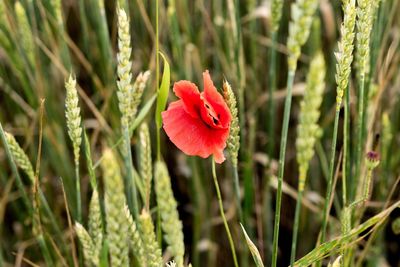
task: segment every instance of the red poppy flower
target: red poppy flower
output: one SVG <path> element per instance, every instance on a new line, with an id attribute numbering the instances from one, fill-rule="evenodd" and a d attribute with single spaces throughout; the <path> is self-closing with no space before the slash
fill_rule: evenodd
<path id="1" fill-rule="evenodd" d="M 230 112 L 221 94 L 220 95 L 214 86 L 208 71 L 203 72 L 204 91 L 200 93 L 196 85 L 188 81 L 183 80 L 179 81 L 174 84 L 173 91 L 180 100 L 171 103 L 166 111 L 162 112 L 163 123 L 163 127 L 171 141 L 181 150 L 188 155 L 194 155 L 206 158 L 213 154 L 217 163 L 222 163 L 225 159 L 223 152 L 226 145 L 226 141 L 229 135 L 229 130 L 231 118 Z"/>

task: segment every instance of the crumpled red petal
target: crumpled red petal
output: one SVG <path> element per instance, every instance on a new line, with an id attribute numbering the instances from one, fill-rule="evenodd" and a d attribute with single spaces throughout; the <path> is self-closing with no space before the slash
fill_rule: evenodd
<path id="1" fill-rule="evenodd" d="M 200 114 L 200 106 L 204 103 L 201 99 L 200 93 L 197 87 L 194 83 L 184 80 L 174 83 L 174 85 L 173 90 L 176 96 L 180 98 L 183 102 L 184 107 L 187 113 L 188 112 L 192 117 L 196 118 L 199 118 Z"/>
<path id="2" fill-rule="evenodd" d="M 192 116 L 186 111 L 184 102 L 181 99 L 170 104 L 167 110 L 162 113 L 163 123 L 164 123 L 163 127 L 171 141 L 181 150 L 188 155 L 199 156 L 203 158 L 206 158 L 214 154 L 214 158 L 217 163 L 222 163 L 225 159 L 223 152 L 226 145 L 226 141 L 229 135 L 229 127 L 225 129 L 215 129 L 210 127 L 200 119 Z"/>
<path id="3" fill-rule="evenodd" d="M 204 90 L 201 95 L 205 100 L 207 102 L 212 106 L 219 119 L 220 124 L 222 128 L 229 127 L 229 126 L 231 119 L 231 115 L 228 107 L 222 96 L 217 90 L 214 85 L 209 73 L 207 69 L 204 73 L 203 71 L 203 76 Z"/>

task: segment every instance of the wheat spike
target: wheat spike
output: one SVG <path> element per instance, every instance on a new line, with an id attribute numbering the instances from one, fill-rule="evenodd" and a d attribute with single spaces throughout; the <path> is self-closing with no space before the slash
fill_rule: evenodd
<path id="1" fill-rule="evenodd" d="M 307 77 L 307 83 L 304 97 L 300 105 L 300 109 L 299 122 L 297 130 L 296 148 L 297 152 L 297 160 L 299 167 L 299 190 L 303 190 L 309 163 L 314 154 L 314 145 L 319 136 L 320 128 L 318 125 L 318 120 L 320 116 L 320 107 L 325 86 L 325 62 L 322 53 L 317 53 L 311 63 L 309 73 Z"/>
<path id="2" fill-rule="evenodd" d="M 149 210 L 150 202 L 151 191 L 152 173 L 151 146 L 150 139 L 150 135 L 147 123 L 143 123 L 139 129 L 140 147 L 140 173 L 145 185 L 145 204 L 147 209 Z"/>
<path id="3" fill-rule="evenodd" d="M 163 266 L 161 250 L 158 245 L 155 234 L 154 230 L 154 226 L 151 218 L 149 213 L 144 209 L 139 217 L 139 225 L 142 238 L 143 242 L 144 251 L 147 261 L 147 267 L 159 267 Z"/>
<path id="4" fill-rule="evenodd" d="M 31 28 L 29 22 L 28 17 L 26 11 L 20 1 L 16 1 L 15 4 L 15 9 L 17 21 L 18 25 L 19 35 L 21 39 L 20 43 L 21 43 L 25 53 L 29 62 L 33 67 L 34 63 L 34 41 Z"/>
<path id="5" fill-rule="evenodd" d="M 99 250 L 97 250 L 94 244 L 92 239 L 86 230 L 81 224 L 77 223 L 75 225 L 75 230 L 78 237 L 82 245 L 84 254 L 86 260 L 91 262 L 94 266 L 99 266 Z"/>
<path id="6" fill-rule="evenodd" d="M 145 255 L 143 242 L 139 231 L 136 222 L 135 223 L 127 205 L 125 205 L 125 214 L 129 229 L 129 238 L 130 244 L 137 259 L 143 266 L 147 266 L 147 260 Z"/>
<path id="7" fill-rule="evenodd" d="M 354 41 L 355 35 L 354 31 L 356 16 L 355 0 L 344 0 L 343 2 L 344 20 L 342 24 L 340 29 L 342 38 L 338 44 L 338 50 L 335 54 L 337 60 L 335 77 L 337 85 L 337 89 L 336 106 L 337 110 L 340 110 L 344 93 L 347 88 L 351 71 L 351 66 L 353 59 Z"/>
<path id="8" fill-rule="evenodd" d="M 73 145 L 75 163 L 79 163 L 80 144 L 81 146 L 82 139 L 81 134 L 82 136 L 81 119 L 80 112 L 78 95 L 76 87 L 76 80 L 71 74 L 65 84 L 66 91 L 66 95 L 65 104 L 66 110 L 65 112 L 68 130 L 68 133 Z"/>
<path id="9" fill-rule="evenodd" d="M 129 127 L 129 117 L 132 115 L 131 104 L 132 87 L 131 83 L 132 77 L 131 69 L 132 65 L 131 58 L 131 40 L 129 24 L 129 20 L 126 13 L 124 9 L 118 8 L 117 12 L 118 22 L 118 47 L 119 51 L 117 55 L 117 62 L 118 60 L 117 69 L 118 79 L 117 84 L 118 90 L 117 95 L 119 103 L 119 108 L 122 115 L 121 119 L 122 127 Z"/>
<path id="10" fill-rule="evenodd" d="M 230 125 L 230 129 L 229 136 L 227 141 L 227 145 L 230 156 L 234 167 L 237 167 L 238 161 L 238 153 L 240 146 L 240 132 L 238 114 L 237 103 L 236 98 L 230 85 L 227 81 L 223 81 L 223 94 L 225 101 L 229 108 L 232 117 Z"/>
<path id="11" fill-rule="evenodd" d="M 26 173 L 32 184 L 34 183 L 34 171 L 31 163 L 28 157 L 15 139 L 13 135 L 7 132 L 5 132 L 5 136 L 10 149 L 10 151 L 15 161 L 16 165 L 20 168 Z"/>
<path id="12" fill-rule="evenodd" d="M 137 111 L 139 105 L 146 85 L 150 75 L 150 71 L 146 71 L 143 73 L 141 72 L 136 78 L 135 82 L 133 86 L 130 103 L 131 103 L 130 111 L 131 111 L 129 119 L 130 119 L 130 123 L 133 123 L 133 121 L 136 117 Z"/>
<path id="13" fill-rule="evenodd" d="M 161 217 L 162 223 L 161 225 L 164 233 L 164 237 L 168 245 L 172 255 L 176 262 L 178 267 L 183 267 L 184 251 L 184 239 L 182 229 L 182 223 L 179 219 L 179 215 L 177 209 L 177 204 L 173 194 L 170 177 L 165 163 L 158 161 L 155 165 L 155 188 L 158 206 Z"/>
<path id="14" fill-rule="evenodd" d="M 89 222 L 88 224 L 90 236 L 92 237 L 94 245 L 97 251 L 100 251 L 102 247 L 103 235 L 103 229 L 100 204 L 98 193 L 96 189 L 92 192 L 92 197 L 90 202 L 89 211 Z"/>
<path id="15" fill-rule="evenodd" d="M 128 226 L 125 219 L 125 210 L 124 212 L 125 203 L 124 186 L 119 167 L 116 159 L 111 150 L 108 149 L 104 151 L 102 163 L 102 168 L 104 176 L 105 192 L 105 207 L 107 228 L 106 226 L 107 237 L 112 266 L 127 266 L 129 261 L 128 256 L 128 246 L 126 233 L 128 232 Z"/>
<path id="16" fill-rule="evenodd" d="M 358 76 L 362 76 L 368 73 L 369 71 L 370 50 L 369 46 L 370 42 L 370 36 L 372 28 L 373 21 L 374 5 L 375 0 L 357 0 L 357 18 L 356 25 L 357 29 L 356 40 L 356 65 L 358 72 Z"/>
<path id="17" fill-rule="evenodd" d="M 282 16 L 283 0 L 272 0 L 271 5 L 271 27 L 274 32 L 277 32 L 279 28 L 280 21 Z"/>
<path id="18" fill-rule="evenodd" d="M 313 16 L 317 8 L 319 0 L 296 0 L 296 2 L 292 4 L 291 9 L 291 21 L 289 25 L 289 34 L 288 38 L 287 45 L 289 52 L 288 62 L 289 70 L 294 72 L 297 67 L 297 61 L 299 57 L 301 52 L 301 48 L 305 43 L 309 37 Z"/>

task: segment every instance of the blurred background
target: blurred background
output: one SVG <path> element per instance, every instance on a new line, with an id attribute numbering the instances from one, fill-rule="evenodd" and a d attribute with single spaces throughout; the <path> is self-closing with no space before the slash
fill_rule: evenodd
<path id="1" fill-rule="evenodd" d="M 117 46 L 116 1 L 82 0 L 0 0 L 0 120 L 4 129 L 14 135 L 33 163 L 37 161 L 40 99 L 45 99 L 45 107 L 40 177 L 40 186 L 46 196 L 63 232 L 62 236 L 45 229 L 45 238 L 51 241 L 67 261 L 71 254 L 68 236 L 68 225 L 60 178 L 64 184 L 72 217 L 75 213 L 74 171 L 72 146 L 68 138 L 64 112 L 65 81 L 71 72 L 76 75 L 84 126 L 87 130 L 94 162 L 100 158 L 103 147 L 113 145 L 120 136 L 120 116 L 116 94 L 116 58 Z M 202 88 L 202 72 L 208 68 L 217 88 L 221 88 L 224 77 L 230 82 L 238 98 L 241 130 L 239 171 L 245 227 L 268 266 L 270 261 L 275 202 L 277 163 L 287 71 L 286 43 L 291 1 L 284 1 L 283 14 L 278 32 L 276 80 L 277 90 L 273 95 L 275 112 L 272 135 L 267 133 L 271 122 L 268 118 L 269 96 L 269 58 L 271 46 L 270 1 L 252 0 L 244 1 L 171 0 L 159 2 L 159 34 L 160 50 L 166 55 L 171 67 L 171 82 L 183 79 L 195 82 Z M 310 38 L 303 49 L 295 79 L 294 92 L 286 158 L 279 246 L 279 266 L 288 266 L 291 242 L 297 183 L 297 171 L 295 141 L 299 107 L 310 60 L 316 51 L 322 50 L 327 66 L 326 88 L 321 110 L 322 135 L 316 146 L 316 154 L 311 163 L 305 196 L 306 204 L 302 210 L 297 257 L 304 255 L 315 247 L 320 226 L 325 192 L 336 95 L 335 72 L 337 42 L 342 18 L 341 1 L 321 0 L 313 22 Z M 368 110 L 368 138 L 382 133 L 382 114 L 388 114 L 392 134 L 386 143 L 377 145 L 383 162 L 375 173 L 375 185 L 372 200 L 367 209 L 366 218 L 379 212 L 400 170 L 399 134 L 400 120 L 400 64 L 400 38 L 399 1 L 385 0 L 380 3 L 371 38 L 371 77 L 367 97 L 371 104 Z M 180 217 L 183 222 L 187 255 L 194 266 L 232 266 L 229 247 L 219 214 L 217 201 L 212 181 L 210 160 L 184 156 L 162 133 L 162 153 L 170 172 Z M 17 266 L 28 266 L 26 259 L 43 266 L 43 259 L 32 232 L 31 219 L 24 207 L 4 151 L 0 146 L 0 256 L 4 263 Z M 132 42 L 132 71 L 135 77 L 140 71 L 151 70 L 151 77 L 143 97 L 142 106 L 156 93 L 155 59 L 156 54 L 155 1 L 132 0 L 122 3 L 129 10 Z M 254 266 L 237 222 L 230 161 L 218 166 L 218 177 L 222 190 L 227 218 L 230 222 L 242 266 Z M 392 221 L 400 215 L 400 211 L 394 211 L 367 255 L 369 266 L 400 266 L 400 242 L 390 226 Z M 88 173 L 83 163 L 81 169 L 82 200 L 85 222 L 91 192 Z M 155 125 L 152 113 L 146 116 L 155 149 Z M 335 197 L 331 215 L 337 218 L 340 210 L 340 197 Z M 355 102 L 350 101 L 351 128 L 357 111 Z M 132 140 L 132 151 L 136 165 L 137 138 L 135 134 Z M 340 125 L 337 152 L 341 152 L 343 131 Z M 332 237 L 337 235 L 341 225 L 336 221 L 331 230 Z M 358 94 L 351 82 L 349 93 L 352 99 Z M 28 178 L 23 176 L 24 185 L 29 195 L 30 189 Z M 50 222 L 42 218 L 44 227 Z M 100 171 L 96 168 L 96 176 L 101 177 Z M 393 195 L 398 199 L 399 189 Z M 176 99 L 171 92 L 170 99 Z"/>

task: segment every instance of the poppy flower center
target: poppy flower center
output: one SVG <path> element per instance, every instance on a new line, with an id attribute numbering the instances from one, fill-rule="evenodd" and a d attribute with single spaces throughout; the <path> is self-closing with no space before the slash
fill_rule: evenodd
<path id="1" fill-rule="evenodd" d="M 202 97 L 202 102 L 203 102 L 200 106 L 200 116 L 203 122 L 208 126 L 216 129 L 220 129 L 223 128 L 220 121 L 220 114 L 216 112 L 212 106 L 203 98 Z"/>

